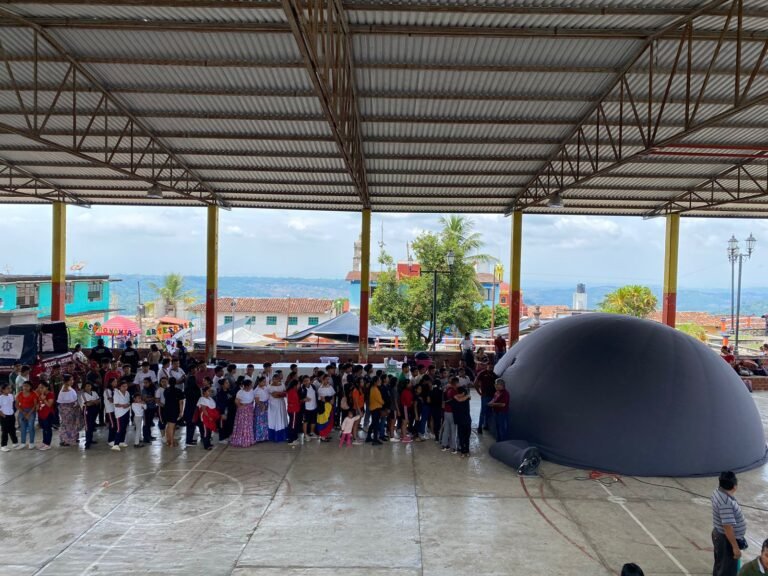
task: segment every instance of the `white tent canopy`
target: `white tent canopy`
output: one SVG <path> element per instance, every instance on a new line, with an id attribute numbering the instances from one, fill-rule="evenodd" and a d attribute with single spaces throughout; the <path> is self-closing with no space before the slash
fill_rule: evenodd
<path id="1" fill-rule="evenodd" d="M 268 336 L 263 335 L 251 329 L 250 324 L 249 326 L 244 318 L 231 323 L 227 323 L 217 326 L 216 331 L 216 337 L 217 345 L 221 347 L 229 347 L 234 346 L 239 348 L 250 347 L 259 347 L 272 345 L 280 341 L 279 340 Z M 204 328 L 194 330 L 190 333 L 178 333 L 176 337 L 182 337 L 191 341 L 195 344 L 205 344 L 205 337 Z"/>

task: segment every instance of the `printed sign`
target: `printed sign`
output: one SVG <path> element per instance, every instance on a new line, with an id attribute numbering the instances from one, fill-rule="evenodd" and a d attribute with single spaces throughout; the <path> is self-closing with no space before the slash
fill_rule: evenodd
<path id="1" fill-rule="evenodd" d="M 54 347 L 53 334 L 49 333 L 43 333 L 42 336 L 42 353 L 48 353 L 52 352 L 56 349 Z"/>
<path id="2" fill-rule="evenodd" d="M 21 358 L 23 349 L 24 339 L 24 335 L 2 335 L 0 338 L 0 359 L 6 359 L 17 360 Z"/>

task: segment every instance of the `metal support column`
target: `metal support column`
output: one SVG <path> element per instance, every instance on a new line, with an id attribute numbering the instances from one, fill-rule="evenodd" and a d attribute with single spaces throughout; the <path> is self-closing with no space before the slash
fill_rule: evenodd
<path id="1" fill-rule="evenodd" d="M 219 211 L 218 206 L 211 205 L 207 206 L 207 257 L 206 280 L 205 346 L 207 360 L 217 355 L 217 309 L 218 287 L 218 245 Z"/>
<path id="2" fill-rule="evenodd" d="M 663 299 L 662 322 L 670 327 L 674 328 L 676 324 L 676 306 L 678 265 L 679 231 L 680 214 L 671 214 L 666 217 L 665 257 L 664 266 L 664 278 Z"/>
<path id="3" fill-rule="evenodd" d="M 66 285 L 66 204 L 62 202 L 53 202 L 52 242 L 52 262 L 51 285 L 51 321 L 65 321 Z"/>
<path id="4" fill-rule="evenodd" d="M 512 212 L 510 216 L 511 224 L 510 265 L 509 304 L 509 340 L 508 347 L 511 348 L 519 339 L 519 332 L 521 301 L 521 266 L 522 244 L 522 212 L 518 210 Z"/>
<path id="5" fill-rule="evenodd" d="M 362 214 L 361 252 L 360 310 L 359 325 L 359 361 L 366 364 L 368 360 L 368 330 L 369 322 L 370 262 L 371 212 L 370 209 L 363 209 Z"/>

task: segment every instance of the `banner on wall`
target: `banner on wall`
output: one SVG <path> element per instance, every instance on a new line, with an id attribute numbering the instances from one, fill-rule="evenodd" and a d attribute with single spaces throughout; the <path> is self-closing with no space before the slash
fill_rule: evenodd
<path id="1" fill-rule="evenodd" d="M 5 335 L 0 335 L 0 359 L 11 360 L 20 360 L 22 356 L 24 345 L 24 335 L 15 335 L 7 334 Z"/>

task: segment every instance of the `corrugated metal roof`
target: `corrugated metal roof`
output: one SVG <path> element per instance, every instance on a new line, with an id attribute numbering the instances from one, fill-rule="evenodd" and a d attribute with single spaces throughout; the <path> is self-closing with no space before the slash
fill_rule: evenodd
<path id="1" fill-rule="evenodd" d="M 174 59 L 236 59 L 246 61 L 301 61 L 301 54 L 292 35 L 280 33 L 250 33 L 246 34 L 205 32 L 187 32 L 171 30 L 133 30 L 88 28 L 77 29 L 55 28 L 54 35 L 78 57 L 149 58 Z"/>
<path id="2" fill-rule="evenodd" d="M 608 27 L 614 29 L 653 29 L 664 26 L 671 21 L 671 17 L 663 15 L 594 15 L 572 14 L 509 14 L 473 12 L 411 12 L 354 10 L 347 13 L 351 24 L 374 26 L 385 25 L 446 26 L 486 27 L 495 28 L 520 28 L 524 27 L 547 28 L 576 28 L 586 29 Z"/>
<path id="3" fill-rule="evenodd" d="M 637 30 L 655 31 L 702 4 L 702 0 L 409 0 L 368 0 L 364 10 L 358 0 L 346 0 L 347 17 L 354 31 L 352 46 L 368 186 L 374 210 L 503 212 L 515 194 L 521 193 L 617 80 L 617 74 L 643 46 Z M 10 1 L 5 7 L 32 18 L 59 19 L 47 30 L 73 55 L 154 135 L 235 206 L 359 210 L 361 203 L 294 38 L 282 9 L 245 2 L 206 6 L 142 6 L 137 3 L 43 3 Z M 757 74 L 749 92 L 759 103 L 733 115 L 736 43 L 725 41 L 721 48 L 689 134 L 685 133 L 687 81 L 683 73 L 675 76 L 654 143 L 676 146 L 653 151 L 633 122 L 626 95 L 623 104 L 622 159 L 639 154 L 618 168 L 611 145 L 606 142 L 579 160 L 579 182 L 564 167 L 566 214 L 645 214 L 692 188 L 706 189 L 706 182 L 767 147 L 764 136 L 768 121 L 768 75 Z M 152 173 L 150 155 L 145 153 L 133 179 L 87 158 L 132 170 L 148 139 L 137 136 L 133 155 L 125 138 L 114 152 L 125 118 L 109 116 L 109 136 L 105 142 L 103 113 L 90 118 L 101 98 L 100 89 L 79 77 L 77 139 L 90 129 L 76 154 L 64 151 L 72 147 L 71 86 L 66 86 L 40 136 L 27 131 L 34 121 L 33 29 L 13 26 L 0 29 L 3 49 L 14 58 L 12 76 L 0 65 L 0 123 L 29 137 L 0 133 L 0 161 L 13 162 L 96 203 L 143 203 Z M 647 124 L 648 66 L 671 69 L 680 42 L 672 37 L 653 42 L 653 60 L 641 56 L 627 78 L 645 132 Z M 749 36 L 768 30 L 768 19 L 753 14 L 766 8 L 764 0 L 744 0 L 745 38 L 741 48 L 742 90 L 763 47 Z M 52 102 L 69 64 L 45 61 L 63 56 L 42 40 L 37 82 L 46 87 L 37 95 L 38 122 Z M 697 97 L 717 41 L 694 40 L 690 94 Z M 602 108 L 616 136 L 620 119 L 619 89 L 612 91 Z M 725 18 L 721 15 L 698 17 L 695 28 L 716 36 Z M 633 37 L 574 38 L 569 32 L 594 30 L 615 34 L 629 28 Z M 660 102 L 666 92 L 666 72 L 654 73 L 653 99 Z M 200 201 L 169 193 L 158 204 L 200 205 Z M 743 203 L 713 207 L 713 213 L 745 215 Z M 581 133 L 590 144 L 596 140 L 597 128 L 588 121 Z M 760 183 L 768 176 L 764 161 L 749 172 Z M 713 201 L 730 199 L 715 185 L 706 192 Z M 592 155 L 599 156 L 602 174 L 590 177 Z M 533 213 L 556 211 L 543 203 L 524 208 Z M 584 144 L 584 140 L 565 146 L 572 159 Z M 722 179 L 722 187 L 736 187 L 736 172 Z M 273 30 L 284 27 L 284 32 L 253 32 L 255 22 Z M 742 192 L 761 189 L 750 180 L 741 184 Z M 721 121 L 699 130 L 699 124 L 717 116 Z M 745 204 L 756 213 L 767 202 Z M 15 196 L 13 201 L 41 201 Z M 167 170 L 159 179 L 170 184 Z M 10 197 L 0 190 L 0 202 Z"/>
<path id="4" fill-rule="evenodd" d="M 178 20 L 198 22 L 236 23 L 241 22 L 286 22 L 285 13 L 278 9 L 199 8 L 187 7 L 136 6 L 120 5 L 109 6 L 94 4 L 75 5 L 19 3 L 14 3 L 13 10 L 19 14 L 32 17 L 114 19 L 118 20 L 129 19 L 145 20 L 150 22 L 161 20 Z"/>
<path id="5" fill-rule="evenodd" d="M 421 63 L 463 65 L 496 65 L 563 66 L 573 67 L 586 66 L 619 66 L 640 43 L 635 40 L 620 39 L 527 38 L 512 37 L 507 38 L 423 36 L 398 36 L 367 34 L 353 36 L 353 49 L 358 63 L 369 62 Z"/>
<path id="6" fill-rule="evenodd" d="M 439 94 L 466 93 L 490 95 L 523 94 L 555 94 L 563 90 L 584 94 L 597 95 L 610 82 L 612 75 L 603 73 L 575 74 L 563 72 L 508 72 L 444 70 L 408 70 L 358 69 L 356 76 L 359 89 L 368 93 L 380 91 L 392 91 L 394 87 L 406 93 L 415 91 L 428 94 Z"/>

